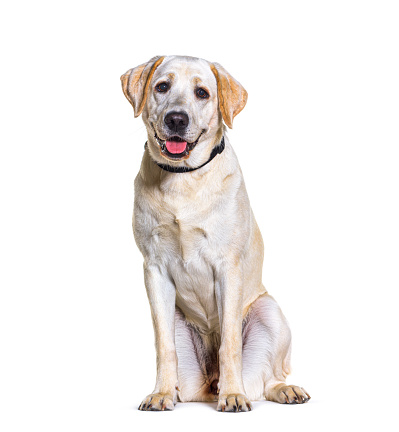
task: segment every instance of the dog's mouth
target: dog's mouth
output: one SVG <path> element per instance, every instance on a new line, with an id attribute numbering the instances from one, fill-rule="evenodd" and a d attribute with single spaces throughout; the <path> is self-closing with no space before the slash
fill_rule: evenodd
<path id="1" fill-rule="evenodd" d="M 176 161 L 183 160 L 188 158 L 190 153 L 194 148 L 198 142 L 204 131 L 202 131 L 198 137 L 194 142 L 188 142 L 178 136 L 172 136 L 167 139 L 163 140 L 159 138 L 155 131 L 154 136 L 160 146 L 160 150 L 161 154 L 169 159 Z"/>

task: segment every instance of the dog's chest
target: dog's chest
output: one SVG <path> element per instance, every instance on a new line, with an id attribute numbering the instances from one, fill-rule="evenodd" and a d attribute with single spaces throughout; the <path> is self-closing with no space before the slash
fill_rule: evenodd
<path id="1" fill-rule="evenodd" d="M 158 212 L 158 223 L 151 230 L 151 241 L 164 259 L 169 257 L 174 260 L 178 259 L 185 265 L 205 257 L 208 254 L 209 240 L 212 235 L 212 228 L 209 223 L 207 215 L 197 213 L 189 206 L 182 206 L 178 208 L 175 206 L 169 206 L 165 203 L 160 214 Z"/>
<path id="2" fill-rule="evenodd" d="M 142 224 L 140 231 L 145 233 L 144 255 L 166 268 L 176 287 L 176 302 L 188 318 L 203 328 L 210 329 L 218 325 L 218 317 L 216 304 L 213 266 L 218 252 L 218 242 L 214 243 L 222 231 L 219 226 L 219 218 L 212 209 L 213 206 L 201 206 L 190 200 L 176 199 L 170 200 L 164 196 L 159 200 L 151 200 L 152 207 L 145 209 L 146 219 L 136 218 L 136 224 Z M 148 218 L 150 212 L 152 217 Z M 141 221 L 146 222 L 144 226 Z"/>

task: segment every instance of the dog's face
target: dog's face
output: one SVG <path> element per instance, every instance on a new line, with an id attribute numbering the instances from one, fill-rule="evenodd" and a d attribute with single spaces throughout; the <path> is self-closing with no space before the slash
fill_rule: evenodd
<path id="1" fill-rule="evenodd" d="M 201 59 L 189 57 L 170 56 L 168 57 L 155 57 L 145 64 L 130 70 L 121 77 L 124 93 L 133 106 L 136 116 L 143 114 L 143 119 L 148 131 L 148 145 L 151 156 L 159 163 L 172 163 L 178 165 L 185 161 L 188 166 L 197 165 L 207 160 L 212 149 L 223 136 L 223 119 L 230 128 L 234 117 L 245 107 L 247 96 L 246 90 L 218 64 L 213 64 Z"/>
<path id="2" fill-rule="evenodd" d="M 160 153 L 164 158 L 175 161 L 189 158 L 191 153 L 200 140 L 206 141 L 208 137 L 214 136 L 221 127 L 221 117 L 218 110 L 217 85 L 215 77 L 206 61 L 199 59 L 169 57 L 156 69 L 148 92 L 146 105 L 143 111 L 143 119 L 150 131 L 155 137 L 155 143 L 159 148 Z"/>

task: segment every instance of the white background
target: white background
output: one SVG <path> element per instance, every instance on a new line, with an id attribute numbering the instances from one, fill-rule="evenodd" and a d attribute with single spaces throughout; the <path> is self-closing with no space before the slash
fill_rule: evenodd
<path id="1" fill-rule="evenodd" d="M 394 407 L 399 396 L 397 343 L 398 315 L 399 211 L 398 196 L 399 174 L 399 116 L 398 3 L 394 1 L 164 1 L 60 1 L 4 2 L 1 11 L 1 140 L 0 173 L 1 186 L 0 417 L 3 431 L 135 431 L 162 428 L 181 430 L 297 430 L 301 431 L 392 430 L 397 424 Z M 173 413 L 138 412 L 138 405 L 155 384 L 155 356 L 151 319 L 142 276 L 142 259 L 132 236 L 133 181 L 138 170 L 146 138 L 142 121 L 133 117 L 132 109 L 122 94 L 119 77 L 124 72 L 156 55 L 186 54 L 221 63 L 249 92 L 248 104 L 228 134 L 241 163 L 252 205 L 265 241 L 264 283 L 271 294 L 277 299 L 291 324 L 293 335 L 293 374 L 288 382 L 304 386 L 313 397 L 307 406 L 286 406 L 259 401 L 251 414 L 229 415 L 215 412 L 216 404 L 178 404 Z"/>

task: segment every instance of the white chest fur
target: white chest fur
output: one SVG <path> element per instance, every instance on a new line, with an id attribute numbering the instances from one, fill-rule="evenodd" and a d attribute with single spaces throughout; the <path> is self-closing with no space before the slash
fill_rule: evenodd
<path id="1" fill-rule="evenodd" d="M 223 235 L 223 223 L 218 213 L 212 211 L 212 207 L 216 204 L 214 195 L 211 200 L 209 196 L 203 201 L 197 197 L 181 193 L 177 196 L 173 193 L 166 193 L 158 188 L 154 190 L 142 189 L 136 200 L 135 208 L 134 227 L 137 242 L 146 260 L 155 262 L 166 269 L 176 288 L 176 303 L 189 319 L 205 330 L 210 330 L 218 325 L 218 317 L 214 292 L 215 286 L 213 266 L 217 263 Z M 208 204 L 199 206 L 198 201 Z"/>
<path id="2" fill-rule="evenodd" d="M 144 157 L 141 171 L 135 180 L 135 201 L 133 225 L 136 241 L 144 257 L 146 264 L 155 264 L 163 268 L 176 287 L 176 303 L 183 311 L 187 318 L 207 332 L 218 327 L 218 314 L 215 296 L 215 271 L 222 266 L 225 259 L 234 250 L 245 256 L 253 227 L 252 216 L 241 172 L 232 149 L 227 147 L 221 159 L 216 158 L 212 163 L 212 176 L 205 173 L 186 173 L 180 174 L 160 172 L 158 166 L 154 171 L 154 163 Z"/>

